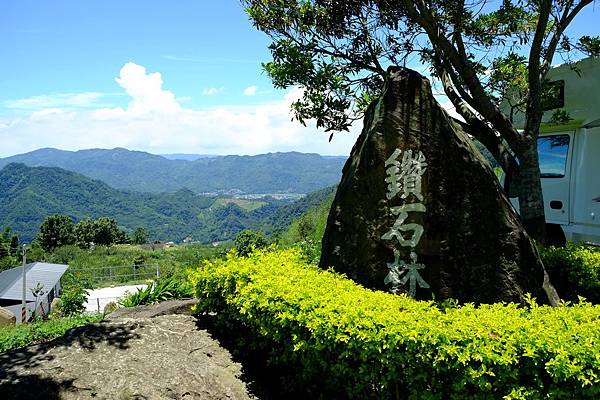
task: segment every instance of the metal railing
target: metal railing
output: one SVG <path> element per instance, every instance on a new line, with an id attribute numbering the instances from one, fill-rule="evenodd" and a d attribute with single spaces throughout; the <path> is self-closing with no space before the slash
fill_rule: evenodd
<path id="1" fill-rule="evenodd" d="M 112 280 L 122 281 L 155 278 L 159 278 L 161 273 L 159 264 L 143 264 L 138 266 L 129 265 L 96 267 L 82 268 L 69 268 L 69 272 L 75 273 L 90 274 L 93 279 L 100 281 L 114 281 Z"/>

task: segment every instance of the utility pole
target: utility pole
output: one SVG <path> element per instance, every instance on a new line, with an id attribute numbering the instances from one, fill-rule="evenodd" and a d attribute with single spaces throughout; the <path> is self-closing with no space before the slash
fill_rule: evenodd
<path id="1" fill-rule="evenodd" d="M 26 325 L 27 321 L 26 298 L 26 246 L 27 245 L 23 244 L 22 249 L 23 260 L 22 271 L 22 316 L 21 323 Z"/>

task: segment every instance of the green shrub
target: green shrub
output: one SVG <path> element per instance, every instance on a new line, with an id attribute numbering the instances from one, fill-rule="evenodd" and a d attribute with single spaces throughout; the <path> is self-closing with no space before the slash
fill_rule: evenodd
<path id="1" fill-rule="evenodd" d="M 276 252 L 256 252 L 247 258 L 229 255 L 227 259 L 209 262 L 189 275 L 199 300 L 197 313 L 214 313 L 217 323 L 241 327 L 253 333 L 247 346 L 264 351 L 274 366 L 298 365 L 299 374 L 295 377 L 320 396 L 366 399 L 597 399 L 600 395 L 600 307 L 585 303 L 562 307 L 538 306 L 532 299 L 526 308 L 516 304 L 470 305 L 440 309 L 433 303 L 366 289 L 338 274 L 305 264 L 298 249 Z"/>
<path id="2" fill-rule="evenodd" d="M 59 308 L 62 314 L 66 316 L 72 316 L 80 314 L 86 309 L 84 305 L 87 299 L 87 293 L 85 289 L 81 286 L 71 286 L 71 287 L 64 289 L 61 295 L 60 299 Z"/>
<path id="3" fill-rule="evenodd" d="M 572 301 L 578 301 L 578 296 L 582 296 L 592 303 L 600 303 L 600 252 L 596 249 L 581 245 L 575 245 L 570 243 L 565 247 L 556 248 L 550 247 L 540 251 L 544 264 L 553 284 L 557 290 L 561 298 Z"/>
<path id="4" fill-rule="evenodd" d="M 72 316 L 80 314 L 86 310 L 84 305 L 88 296 L 86 289 L 91 289 L 91 277 L 86 274 L 83 274 L 79 272 L 71 272 L 69 269 L 66 274 L 62 277 L 61 282 L 63 289 L 60 298 L 59 310 L 63 316 Z"/>
<path id="5" fill-rule="evenodd" d="M 144 288 L 138 288 L 137 291 L 128 295 L 119 301 L 119 304 L 124 307 L 132 307 L 149 304 L 155 304 L 167 300 L 185 298 L 189 298 L 193 296 L 193 290 L 184 282 L 182 283 L 173 276 L 166 278 L 157 280 L 148 285 Z"/>
<path id="6" fill-rule="evenodd" d="M 84 315 L 46 320 L 38 320 L 25 325 L 19 325 L 15 327 L 4 328 L 0 328 L 0 352 L 4 352 L 10 350 L 20 348 L 28 345 L 50 340 L 63 335 L 70 329 L 99 321 L 102 315 L 93 314 L 95 315 Z"/>
<path id="7" fill-rule="evenodd" d="M 238 255 L 243 256 L 248 256 L 252 251 L 265 248 L 268 244 L 267 240 L 263 233 L 261 232 L 250 230 L 244 230 L 238 234 L 234 242 L 234 247 Z"/>

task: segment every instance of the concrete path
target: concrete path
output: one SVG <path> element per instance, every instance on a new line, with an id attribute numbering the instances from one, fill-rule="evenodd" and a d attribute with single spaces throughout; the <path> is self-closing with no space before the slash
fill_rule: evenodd
<path id="1" fill-rule="evenodd" d="M 85 310 L 88 312 L 102 312 L 107 304 L 111 302 L 116 302 L 128 294 L 136 292 L 140 288 L 144 288 L 148 285 L 127 285 L 125 286 L 109 287 L 98 289 L 88 290 L 88 298 L 85 304 Z"/>

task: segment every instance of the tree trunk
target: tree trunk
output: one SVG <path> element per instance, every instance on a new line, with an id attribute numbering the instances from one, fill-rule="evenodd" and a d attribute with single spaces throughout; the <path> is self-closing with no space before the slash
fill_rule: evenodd
<path id="1" fill-rule="evenodd" d="M 537 138 L 534 136 L 532 140 L 528 140 L 523 146 L 522 150 L 518 156 L 520 163 L 518 185 L 520 214 L 525 228 L 529 235 L 543 245 L 545 245 L 546 239 L 546 226 L 544 210 L 544 203 L 541 182 L 541 178 L 537 148 Z"/>

